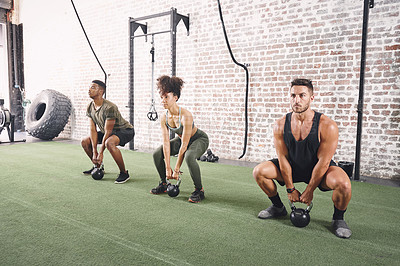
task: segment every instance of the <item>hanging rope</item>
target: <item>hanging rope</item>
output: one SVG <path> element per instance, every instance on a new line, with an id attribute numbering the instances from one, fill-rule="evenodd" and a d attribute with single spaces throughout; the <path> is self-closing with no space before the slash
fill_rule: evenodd
<path id="1" fill-rule="evenodd" d="M 83 25 L 80 19 L 79 15 L 75 6 L 73 0 L 71 0 L 71 2 L 72 4 L 77 17 L 83 31 L 89 45 L 92 51 L 94 56 L 103 72 L 105 76 L 105 78 L 104 83 L 107 84 L 107 75 L 97 56 L 93 48 L 87 35 Z M 106 92 L 104 96 L 106 97 Z"/>
<path id="2" fill-rule="evenodd" d="M 152 47 L 150 51 L 150 52 L 152 56 L 152 84 L 151 82 L 152 93 L 151 106 L 147 116 L 150 121 L 155 121 L 158 119 L 158 115 L 155 108 L 154 91 L 154 67 L 155 59 L 154 61 L 155 56 L 154 37 L 154 33 L 152 36 L 152 43 L 151 41 Z"/>
<path id="3" fill-rule="evenodd" d="M 247 67 L 243 64 L 240 63 L 235 59 L 230 46 L 226 31 L 222 13 L 221 5 L 219 0 L 218 1 L 218 5 L 220 18 L 227 46 L 232 59 L 235 64 L 238 65 L 243 68 L 246 72 L 246 86 L 245 107 L 245 128 L 244 145 L 243 152 L 241 156 L 238 158 L 240 159 L 245 155 L 247 146 L 248 125 L 248 100 L 249 80 L 249 73 Z"/>

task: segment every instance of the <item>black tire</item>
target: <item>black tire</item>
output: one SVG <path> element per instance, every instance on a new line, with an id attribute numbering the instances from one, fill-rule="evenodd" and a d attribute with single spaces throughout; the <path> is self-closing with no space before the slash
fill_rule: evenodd
<path id="1" fill-rule="evenodd" d="M 71 113 L 71 102 L 69 98 L 61 93 L 54 90 L 44 90 L 34 99 L 27 113 L 26 122 L 26 126 L 27 132 L 31 134 L 34 137 L 46 140 L 50 140 L 58 136 L 63 130 L 68 121 L 68 119 Z"/>

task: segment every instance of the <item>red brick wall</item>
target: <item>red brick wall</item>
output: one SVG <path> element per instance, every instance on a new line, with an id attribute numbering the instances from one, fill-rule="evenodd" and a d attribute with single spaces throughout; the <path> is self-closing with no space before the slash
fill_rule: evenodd
<path id="1" fill-rule="evenodd" d="M 355 150 L 363 1 L 349 1 L 321 0 L 317 1 L 285 0 L 265 1 L 221 0 L 226 27 L 235 57 L 239 62 L 250 64 L 249 117 L 249 133 L 247 153 L 243 160 L 262 161 L 276 156 L 272 139 L 272 126 L 274 121 L 290 110 L 287 95 L 288 87 L 291 80 L 297 77 L 305 77 L 313 80 L 316 88 L 316 97 L 313 107 L 336 121 L 340 131 L 339 144 L 334 160 L 354 161 Z M 177 42 L 177 74 L 186 81 L 179 103 L 193 112 L 197 126 L 207 132 L 210 138 L 210 148 L 221 158 L 236 159 L 243 150 L 245 77 L 244 71 L 232 62 L 225 43 L 218 13 L 217 1 L 212 0 L 180 1 L 122 1 L 100 0 L 94 1 L 74 0 L 76 6 L 95 50 L 109 76 L 107 98 L 118 105 L 124 116 L 128 119 L 129 64 L 128 17 L 138 17 L 168 11 L 173 6 L 182 14 L 190 13 L 190 36 L 186 36 L 186 30 L 183 23 L 178 25 Z M 75 110 L 63 135 L 78 139 L 89 132 L 84 110 L 88 102 L 87 91 L 90 81 L 104 77 L 85 40 L 70 3 L 56 4 L 49 0 L 42 0 L 47 11 L 45 18 L 39 19 L 33 3 L 21 2 L 21 20 L 24 24 L 26 89 L 31 98 L 42 89 L 50 88 L 57 89 L 71 97 Z M 400 40 L 400 1 L 391 0 L 375 1 L 375 8 L 370 10 L 369 31 L 365 85 L 365 98 L 361 166 L 361 175 L 394 178 L 400 178 L 400 92 L 399 88 Z M 152 150 L 161 144 L 160 127 L 158 122 L 151 122 L 146 117 L 151 101 L 151 73 L 150 40 L 146 43 L 143 38 L 135 40 L 135 147 L 144 150 Z M 155 75 L 170 74 L 170 51 L 169 34 L 155 36 L 156 54 Z M 169 17 L 149 20 L 149 32 L 169 29 Z M 46 65 L 44 77 L 37 65 L 39 61 Z M 157 112 L 164 114 L 156 93 Z"/>

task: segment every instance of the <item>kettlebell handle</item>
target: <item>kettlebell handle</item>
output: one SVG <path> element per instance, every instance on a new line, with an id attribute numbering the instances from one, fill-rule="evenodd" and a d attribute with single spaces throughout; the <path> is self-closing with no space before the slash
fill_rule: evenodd
<path id="1" fill-rule="evenodd" d="M 102 161 L 99 167 L 96 166 L 98 165 L 94 164 L 93 165 L 94 168 L 101 168 L 103 164 L 103 163 Z"/>
<path id="2" fill-rule="evenodd" d="M 308 213 L 309 212 L 310 212 L 313 206 L 313 202 L 311 202 L 310 205 L 308 205 L 305 211 Z M 296 208 L 294 204 L 294 203 L 289 200 L 290 205 L 292 210 L 295 210 Z"/>
<path id="3" fill-rule="evenodd" d="M 181 178 L 179 177 L 177 181 L 176 186 L 179 186 L 181 182 Z M 170 179 L 169 178 L 169 180 L 170 180 Z"/>

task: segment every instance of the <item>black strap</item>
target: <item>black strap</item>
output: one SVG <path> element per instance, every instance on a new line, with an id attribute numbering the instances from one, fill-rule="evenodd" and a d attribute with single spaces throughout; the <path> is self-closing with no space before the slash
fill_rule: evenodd
<path id="1" fill-rule="evenodd" d="M 152 56 L 152 82 L 151 86 L 152 92 L 152 96 L 150 109 L 147 115 L 148 119 L 151 121 L 155 121 L 158 119 L 158 115 L 156 109 L 155 109 L 154 90 L 154 67 L 155 59 L 154 61 L 155 56 L 154 37 L 154 33 L 152 36 L 152 43 L 151 41 L 152 46 L 150 52 L 150 53 Z"/>
<path id="2" fill-rule="evenodd" d="M 155 108 L 155 104 L 154 99 L 152 99 L 152 103 L 149 111 L 147 114 L 148 119 L 151 121 L 156 121 L 158 119 L 158 115 Z"/>

